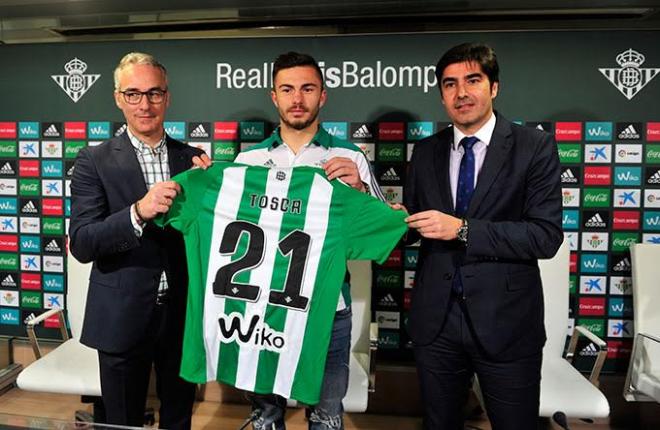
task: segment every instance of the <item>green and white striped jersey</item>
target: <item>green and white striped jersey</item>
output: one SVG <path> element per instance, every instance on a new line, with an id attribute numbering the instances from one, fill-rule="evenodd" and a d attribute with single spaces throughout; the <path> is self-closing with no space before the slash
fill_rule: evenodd
<path id="1" fill-rule="evenodd" d="M 261 393 L 273 393 L 309 404 L 318 404 L 327 351 L 335 310 L 348 259 L 370 259 L 383 261 L 407 229 L 404 212 L 393 210 L 375 198 L 352 189 L 338 181 L 328 182 L 323 171 L 313 167 L 269 168 L 222 163 L 205 170 L 191 170 L 174 177 L 184 190 L 175 200 L 169 212 L 157 221 L 160 225 L 170 224 L 184 234 L 189 272 L 189 288 L 181 376 L 196 383 L 218 380 L 245 390 Z"/>

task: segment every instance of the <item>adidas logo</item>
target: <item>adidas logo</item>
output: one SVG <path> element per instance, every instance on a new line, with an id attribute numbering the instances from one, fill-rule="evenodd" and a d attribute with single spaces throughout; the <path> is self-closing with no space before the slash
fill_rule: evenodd
<path id="1" fill-rule="evenodd" d="M 30 213 L 34 214 L 38 213 L 38 210 L 32 200 L 30 200 L 24 205 L 21 211 L 23 213 Z"/>
<path id="2" fill-rule="evenodd" d="M 54 240 L 50 241 L 45 247 L 45 251 L 50 252 L 61 252 L 61 250 L 56 241 Z"/>
<path id="3" fill-rule="evenodd" d="M 73 165 L 67 170 L 66 175 L 68 176 L 72 176 L 74 171 L 74 165 Z"/>
<path id="4" fill-rule="evenodd" d="M 580 356 L 592 357 L 598 355 L 599 351 L 593 343 L 589 343 L 587 346 L 580 351 Z"/>
<path id="5" fill-rule="evenodd" d="M 364 124 L 358 128 L 353 134 L 352 137 L 355 138 L 369 138 L 373 137 L 371 132 L 365 124 Z"/>
<path id="6" fill-rule="evenodd" d="M 613 271 L 619 272 L 630 271 L 631 267 L 631 264 L 627 256 L 613 267 Z"/>
<path id="7" fill-rule="evenodd" d="M 574 184 L 578 182 L 578 180 L 570 168 L 567 168 L 561 175 L 561 179 L 562 183 L 569 183 Z"/>
<path id="8" fill-rule="evenodd" d="M 273 160 L 272 159 L 268 159 L 264 164 L 265 167 L 269 167 L 270 168 L 275 167 L 275 164 Z"/>
<path id="9" fill-rule="evenodd" d="M 6 162 L 0 169 L 0 174 L 5 175 L 13 175 L 16 173 L 9 162 Z"/>
<path id="10" fill-rule="evenodd" d="M 1 286 L 6 287 L 16 287 L 17 285 L 15 281 L 11 275 L 7 275 L 2 281 L 0 284 Z"/>
<path id="11" fill-rule="evenodd" d="M 43 136 L 46 137 L 60 137 L 60 133 L 59 132 L 54 124 L 52 124 L 43 132 Z"/>
<path id="12" fill-rule="evenodd" d="M 115 132 L 114 136 L 116 137 L 119 136 L 124 133 L 127 128 L 127 126 L 128 125 L 124 124 Z"/>
<path id="13" fill-rule="evenodd" d="M 380 305 L 385 306 L 396 306 L 396 304 L 397 304 L 392 295 L 388 293 L 387 295 L 383 297 L 380 301 Z"/>
<path id="14" fill-rule="evenodd" d="M 538 124 L 535 128 L 538 130 L 545 131 L 542 125 L 540 124 Z"/>
<path id="15" fill-rule="evenodd" d="M 650 184 L 660 184 L 660 170 L 657 170 L 649 179 L 648 177 L 647 183 Z"/>
<path id="16" fill-rule="evenodd" d="M 633 126 L 634 125 L 630 124 L 624 130 L 619 133 L 618 138 L 621 140 L 633 140 L 640 139 L 640 135 L 639 134 Z"/>
<path id="17" fill-rule="evenodd" d="M 208 133 L 207 132 L 204 128 L 202 124 L 199 124 L 190 134 L 191 139 L 192 138 L 204 138 L 209 137 Z"/>
<path id="18" fill-rule="evenodd" d="M 585 224 L 585 227 L 590 227 L 595 228 L 593 227 L 603 228 L 607 226 L 599 213 L 597 213 L 591 217 Z"/>
<path id="19" fill-rule="evenodd" d="M 390 181 L 396 181 L 401 180 L 399 176 L 394 169 L 395 168 L 390 167 L 386 172 L 385 171 L 381 177 L 381 180 Z"/>

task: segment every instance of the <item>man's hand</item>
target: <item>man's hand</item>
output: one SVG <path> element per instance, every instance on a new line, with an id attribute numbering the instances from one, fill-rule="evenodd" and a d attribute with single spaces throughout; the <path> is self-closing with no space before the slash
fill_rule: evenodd
<path id="1" fill-rule="evenodd" d="M 353 188 L 363 192 L 365 191 L 365 187 L 360 177 L 358 168 L 355 162 L 348 158 L 344 157 L 334 157 L 324 164 L 323 167 L 327 176 L 328 180 L 338 178 Z"/>
<path id="2" fill-rule="evenodd" d="M 181 189 L 179 184 L 173 181 L 166 181 L 157 183 L 149 190 L 145 196 L 136 203 L 138 211 L 138 214 L 143 220 L 148 221 L 156 217 L 158 214 L 167 212 L 171 206 L 173 201 L 177 194 L 181 192 Z"/>
<path id="3" fill-rule="evenodd" d="M 422 237 L 430 239 L 447 240 L 453 240 L 457 238 L 457 230 L 462 224 L 462 220 L 452 216 L 436 210 L 426 210 L 428 211 L 419 212 L 404 219 L 408 224 L 410 228 L 416 229 Z"/>
<path id="4" fill-rule="evenodd" d="M 212 161 L 211 160 L 206 153 L 204 153 L 200 156 L 195 156 L 192 158 L 193 168 L 201 168 L 205 170 L 212 165 Z"/>
<path id="5" fill-rule="evenodd" d="M 403 204 L 397 203 L 388 203 L 391 209 L 396 210 L 403 210 L 407 214 L 409 213 L 407 209 Z"/>

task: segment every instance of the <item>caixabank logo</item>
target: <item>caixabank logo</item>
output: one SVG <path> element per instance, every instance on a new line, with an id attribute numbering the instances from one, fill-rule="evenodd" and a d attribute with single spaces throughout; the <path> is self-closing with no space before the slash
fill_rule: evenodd
<path id="1" fill-rule="evenodd" d="M 603 295 L 606 293 L 607 283 L 607 276 L 580 276 L 580 286 L 579 290 L 580 294 L 599 295 Z"/>

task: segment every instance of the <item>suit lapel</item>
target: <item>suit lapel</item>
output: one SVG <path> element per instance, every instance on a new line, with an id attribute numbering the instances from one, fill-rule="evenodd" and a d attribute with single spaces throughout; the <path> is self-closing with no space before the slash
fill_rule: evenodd
<path id="1" fill-rule="evenodd" d="M 183 149 L 179 143 L 167 136 L 166 142 L 168 150 L 168 162 L 170 167 L 171 177 L 172 177 L 186 170 L 190 167 L 190 160 L 186 158 Z"/>
<path id="2" fill-rule="evenodd" d="M 113 155 L 115 154 L 117 176 L 118 180 L 123 181 L 131 185 L 133 201 L 141 198 L 147 193 L 147 188 L 142 171 L 136 156 L 135 150 L 131 143 L 127 133 L 125 132 L 112 142 Z"/>
<path id="3" fill-rule="evenodd" d="M 511 128 L 510 123 L 499 115 L 497 115 L 497 121 L 486 155 L 482 168 L 478 176 L 477 184 L 466 215 L 469 216 L 474 216 L 480 204 L 490 189 L 506 160 L 513 143 L 511 136 Z"/>
<path id="4" fill-rule="evenodd" d="M 450 131 L 444 133 L 440 136 L 438 136 L 438 140 L 435 145 L 435 161 L 434 170 L 436 177 L 435 183 L 438 184 L 438 189 L 440 196 L 441 207 L 437 209 L 447 213 L 454 213 L 454 205 L 451 192 L 450 179 L 450 168 L 449 168 L 451 144 L 453 139 L 453 133 L 451 129 L 447 129 Z"/>

